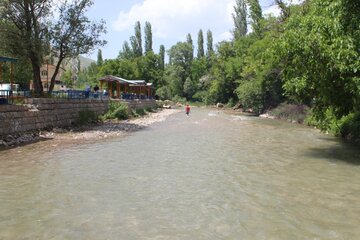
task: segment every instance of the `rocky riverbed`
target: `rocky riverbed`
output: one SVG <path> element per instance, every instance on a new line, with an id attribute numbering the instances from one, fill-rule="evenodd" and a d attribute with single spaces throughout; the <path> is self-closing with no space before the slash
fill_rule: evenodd
<path id="1" fill-rule="evenodd" d="M 124 135 L 129 132 L 140 130 L 154 123 L 164 121 L 169 116 L 180 111 L 176 109 L 161 109 L 159 110 L 148 114 L 142 117 L 128 120 L 111 120 L 95 124 L 80 127 L 61 129 L 63 128 L 56 128 L 49 130 L 41 130 L 8 135 L 0 139 L 0 148 L 12 147 L 33 142 L 44 140 L 59 140 L 63 142 L 95 140 Z"/>

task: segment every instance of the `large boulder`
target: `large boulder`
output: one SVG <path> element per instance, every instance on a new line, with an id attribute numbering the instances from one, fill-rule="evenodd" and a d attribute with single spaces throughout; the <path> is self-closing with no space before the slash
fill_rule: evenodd
<path id="1" fill-rule="evenodd" d="M 218 108 L 223 108 L 224 106 L 225 105 L 221 103 L 217 103 L 216 106 Z"/>

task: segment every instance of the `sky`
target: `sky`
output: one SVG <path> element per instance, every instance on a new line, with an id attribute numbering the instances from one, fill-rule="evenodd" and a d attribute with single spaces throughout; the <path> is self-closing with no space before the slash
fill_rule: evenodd
<path id="1" fill-rule="evenodd" d="M 153 41 L 153 51 L 158 54 L 161 43 L 168 49 L 179 41 L 185 41 L 188 33 L 190 33 L 195 47 L 197 43 L 197 36 L 200 29 L 204 31 L 204 38 L 206 42 L 206 31 L 211 30 L 213 35 L 214 45 L 223 40 L 230 40 L 232 36 L 233 23 L 232 16 L 235 0 L 94 0 L 94 4 L 89 10 L 87 15 L 92 20 L 98 21 L 103 18 L 106 21 L 107 33 L 103 35 L 103 39 L 107 40 L 107 45 L 101 48 L 104 59 L 112 59 L 116 58 L 124 42 L 129 40 L 130 36 L 134 35 L 134 26 L 136 21 L 140 21 L 143 30 L 146 20 L 150 22 L 152 27 Z M 273 0 L 259 0 L 264 14 L 269 14 L 271 13 L 276 15 L 280 12 L 273 3 Z M 97 50 L 86 56 L 95 60 L 97 55 Z M 144 32 L 142 31 L 142 37 L 144 43 Z"/>

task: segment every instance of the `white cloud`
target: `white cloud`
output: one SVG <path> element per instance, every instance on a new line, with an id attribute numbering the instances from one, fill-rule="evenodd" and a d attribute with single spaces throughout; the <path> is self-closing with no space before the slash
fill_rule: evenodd
<path id="1" fill-rule="evenodd" d="M 185 39 L 187 33 L 191 33 L 195 41 L 198 29 L 203 29 L 204 35 L 208 29 L 213 30 L 213 34 L 219 34 L 231 29 L 232 24 L 231 13 L 229 13 L 235 3 L 235 0 L 174 0 L 144 0 L 143 2 L 135 5 L 128 11 L 124 11 L 120 12 L 117 19 L 112 26 L 117 31 L 123 31 L 133 27 L 134 23 L 139 20 L 141 22 L 149 21 L 152 25 L 154 36 L 160 38 L 172 38 L 180 40 Z"/>

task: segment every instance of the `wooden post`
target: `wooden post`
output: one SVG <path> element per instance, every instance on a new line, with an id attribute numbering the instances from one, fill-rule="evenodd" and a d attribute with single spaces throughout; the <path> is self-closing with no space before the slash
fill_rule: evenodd
<path id="1" fill-rule="evenodd" d="M 14 63 L 11 63 L 11 77 L 10 81 L 11 85 L 10 83 L 11 87 L 11 92 L 12 90 L 12 89 L 14 81 Z"/>
<path id="2" fill-rule="evenodd" d="M 111 81 L 110 84 L 110 95 L 109 93 L 110 97 L 113 97 L 113 86 L 111 85 L 113 85 Z"/>
<path id="3" fill-rule="evenodd" d="M 0 82 L 2 82 L 2 62 L 0 62 Z"/>
<path id="4" fill-rule="evenodd" d="M 120 98 L 120 84 L 121 83 L 117 82 L 117 98 Z"/>

